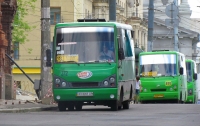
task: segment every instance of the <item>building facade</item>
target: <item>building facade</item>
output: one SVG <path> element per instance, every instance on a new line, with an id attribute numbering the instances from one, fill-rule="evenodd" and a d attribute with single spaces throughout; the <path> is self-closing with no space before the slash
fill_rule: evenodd
<path id="1" fill-rule="evenodd" d="M 181 0 L 178 6 L 179 13 L 178 16 L 179 21 L 178 30 L 178 35 L 177 33 L 178 39 L 178 44 L 179 52 L 185 54 L 186 58 L 189 59 L 196 59 L 196 45 L 199 40 L 198 39 L 200 29 L 197 29 L 197 22 L 194 20 L 190 18 L 192 12 L 188 3 L 187 0 Z M 163 5 L 163 4 L 161 0 L 154 3 L 154 17 L 153 44 L 153 50 L 175 50 L 174 37 L 174 30 L 173 26 L 166 25 L 165 20 L 165 19 L 169 19 L 171 18 L 166 15 L 166 10 L 165 12 L 166 7 L 170 5 L 175 0 L 169 0 L 167 4 Z M 144 4 L 144 16 L 147 20 L 148 19 L 147 14 L 148 16 L 148 9 L 149 1 L 145 1 Z"/>
<path id="2" fill-rule="evenodd" d="M 0 99 L 12 99 L 14 98 L 13 91 L 14 86 L 13 83 L 11 65 L 12 65 L 10 60 L 6 57 L 6 53 L 8 56 L 12 56 L 11 46 L 12 44 L 12 39 L 11 35 L 12 31 L 12 24 L 17 7 L 17 1 L 15 0 L 0 0 Z"/>
<path id="3" fill-rule="evenodd" d="M 109 21 L 109 0 L 50 0 L 50 6 L 51 28 L 51 39 L 52 41 L 54 27 L 56 23 L 65 22 L 75 22 L 79 19 L 90 18 L 88 19 L 103 18 L 107 20 L 105 21 Z M 41 1 L 37 1 L 35 5 L 36 5 L 36 10 L 33 12 L 29 12 L 30 14 L 25 18 L 31 25 L 35 25 L 37 27 L 33 31 L 28 34 L 29 41 L 22 45 L 19 45 L 19 49 L 18 56 L 15 60 L 22 69 L 29 75 L 32 80 L 36 79 L 40 79 L 40 75 L 41 45 L 40 16 Z M 147 50 L 147 22 L 143 18 L 143 0 L 116 0 L 116 20 L 117 22 L 129 24 L 133 26 L 134 30 L 134 41 L 135 46 L 144 50 Z M 14 79 L 21 85 L 22 90 L 25 90 L 34 94 L 33 85 L 27 77 L 23 75 L 21 71 L 14 65 L 13 70 Z M 32 49 L 31 53 L 27 52 Z"/>

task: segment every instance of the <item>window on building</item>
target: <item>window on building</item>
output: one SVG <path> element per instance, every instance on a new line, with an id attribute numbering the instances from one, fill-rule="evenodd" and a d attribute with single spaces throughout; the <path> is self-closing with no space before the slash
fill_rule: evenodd
<path id="1" fill-rule="evenodd" d="M 15 42 L 14 45 L 14 59 L 17 60 L 19 59 L 19 42 Z"/>
<path id="2" fill-rule="evenodd" d="M 59 8 L 51 7 L 50 10 L 50 14 L 51 18 L 50 16 L 51 20 L 50 18 L 51 22 L 51 25 L 54 25 L 61 22 L 61 8 Z"/>

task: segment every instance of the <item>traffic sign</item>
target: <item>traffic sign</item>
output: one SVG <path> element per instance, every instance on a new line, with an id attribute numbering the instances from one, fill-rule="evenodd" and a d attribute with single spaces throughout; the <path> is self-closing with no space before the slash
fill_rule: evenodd
<path id="1" fill-rule="evenodd" d="M 177 6 L 173 4 L 169 4 L 166 8 L 165 11 L 166 15 L 171 18 L 174 18 L 178 15 L 179 11 L 179 10 Z"/>

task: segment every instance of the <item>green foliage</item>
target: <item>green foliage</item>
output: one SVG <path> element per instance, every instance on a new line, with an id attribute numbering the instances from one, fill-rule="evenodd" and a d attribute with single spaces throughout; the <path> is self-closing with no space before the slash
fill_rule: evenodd
<path id="1" fill-rule="evenodd" d="M 38 0 L 17 0 L 17 11 L 14 17 L 13 26 L 14 29 L 12 31 L 12 36 L 13 42 L 20 42 L 18 43 L 22 44 L 30 40 L 27 39 L 28 33 L 28 32 L 32 30 L 35 27 L 33 26 L 32 26 L 27 22 L 23 18 L 29 14 L 28 12 L 33 11 L 35 9 L 35 5 L 34 3 Z"/>

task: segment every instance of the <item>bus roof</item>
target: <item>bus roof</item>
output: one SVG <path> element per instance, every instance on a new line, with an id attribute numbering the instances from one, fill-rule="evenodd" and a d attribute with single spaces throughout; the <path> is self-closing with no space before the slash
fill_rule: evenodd
<path id="1" fill-rule="evenodd" d="M 108 27 L 108 26 L 120 28 L 124 28 L 127 29 L 132 30 L 132 26 L 128 24 L 124 24 L 116 22 L 67 22 L 65 23 L 59 23 L 55 25 L 55 30 L 56 28 L 67 27 L 81 27 L 88 26 L 86 27 L 90 26 L 88 27 L 95 26 L 104 26 Z"/>
<path id="2" fill-rule="evenodd" d="M 194 60 L 190 59 L 186 59 L 186 62 L 192 62 L 196 63 Z"/>
<path id="3" fill-rule="evenodd" d="M 159 54 L 174 54 L 185 55 L 181 53 L 176 51 L 155 51 L 153 52 L 142 52 L 138 55 L 146 55 Z"/>

